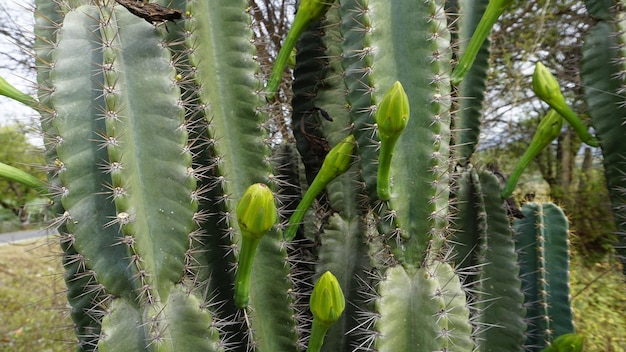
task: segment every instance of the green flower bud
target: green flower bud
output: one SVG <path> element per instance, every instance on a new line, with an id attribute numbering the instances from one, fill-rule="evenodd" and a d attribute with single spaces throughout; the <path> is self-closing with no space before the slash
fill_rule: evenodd
<path id="1" fill-rule="evenodd" d="M 560 87 L 556 79 L 544 65 L 539 62 L 537 62 L 533 76 L 533 90 L 541 100 L 545 102 L 553 109 L 561 115 L 572 127 L 582 141 L 588 145 L 595 147 L 599 146 L 599 141 L 588 132 L 587 128 L 576 114 L 567 104 L 561 92 Z"/>
<path id="2" fill-rule="evenodd" d="M 565 103 L 565 101 L 561 93 L 560 87 L 556 79 L 546 67 L 541 62 L 537 62 L 535 68 L 532 81 L 533 90 L 538 97 L 550 105 L 554 104 Z"/>
<path id="3" fill-rule="evenodd" d="M 287 241 L 291 241 L 296 235 L 297 230 L 307 210 L 311 205 L 317 196 L 326 186 L 331 181 L 347 171 L 350 167 L 355 149 L 356 144 L 354 135 L 349 135 L 333 148 L 329 151 L 318 173 L 290 218 L 288 226 L 284 233 L 284 237 Z"/>
<path id="4" fill-rule="evenodd" d="M 504 199 L 509 198 L 512 194 L 522 173 L 525 169 L 536 156 L 556 139 L 560 135 L 563 124 L 563 118 L 555 110 L 551 109 L 541 120 L 533 137 L 525 152 L 518 162 L 514 170 L 509 177 L 503 189 L 501 194 Z"/>
<path id="5" fill-rule="evenodd" d="M 321 174 L 324 180 L 328 179 L 329 181 L 346 172 L 350 167 L 354 153 L 355 143 L 355 138 L 353 135 L 349 135 L 333 148 L 329 151 L 320 169 L 319 174 Z"/>
<path id="6" fill-rule="evenodd" d="M 236 209 L 239 226 L 243 234 L 259 239 L 269 231 L 276 222 L 277 218 L 277 212 L 272 191 L 265 184 L 257 183 L 248 188 L 241 199 Z"/>
<path id="7" fill-rule="evenodd" d="M 410 108 L 408 98 L 400 82 L 396 81 L 390 89 L 385 94 L 378 107 L 375 119 L 377 124 L 380 141 L 379 159 L 377 183 L 377 194 L 381 200 L 386 201 L 391 200 L 390 183 L 391 162 L 395 146 L 400 136 L 408 124 L 410 113 Z"/>
<path id="8" fill-rule="evenodd" d="M 345 307 L 345 299 L 341 288 L 335 276 L 330 271 L 326 271 L 318 280 L 315 284 L 310 300 L 310 308 L 315 320 L 321 325 L 328 327 L 338 320 L 342 313 Z"/>
<path id="9" fill-rule="evenodd" d="M 584 340 L 582 335 L 577 334 L 573 333 L 568 333 L 570 334 L 565 334 L 558 337 L 552 342 L 550 346 L 542 350 L 541 352 L 579 352 L 583 351 L 584 344 Z"/>
<path id="10" fill-rule="evenodd" d="M 409 120 L 410 112 L 408 97 L 399 81 L 396 81 L 390 89 L 385 94 L 377 109 L 375 120 L 378 126 L 378 131 L 380 135 L 389 138 L 398 138 L 407 126 Z"/>
<path id="11" fill-rule="evenodd" d="M 285 67 L 291 55 L 292 51 L 296 43 L 304 31 L 314 22 L 322 18 L 326 13 L 335 0 L 302 0 L 297 10 L 296 16 L 280 50 L 275 62 L 266 87 L 268 101 L 273 99 L 280 84 Z"/>

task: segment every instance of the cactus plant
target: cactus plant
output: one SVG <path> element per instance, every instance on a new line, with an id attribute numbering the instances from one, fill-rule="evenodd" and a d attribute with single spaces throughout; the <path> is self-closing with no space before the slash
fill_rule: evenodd
<path id="1" fill-rule="evenodd" d="M 488 4 L 488 0 L 428 1 L 348 0 L 314 3 L 328 11 L 323 18 L 315 17 L 301 35 L 294 72 L 292 128 L 308 181 L 314 180 L 331 146 L 348 144 L 357 160 L 325 183 L 326 196 L 318 200 L 327 213 L 318 218 L 300 208 L 287 224 L 288 198 L 300 181 L 298 165 L 287 142 L 267 139 L 267 130 L 271 125 L 266 98 L 272 97 L 277 75 L 272 76 L 268 93 L 255 56 L 248 3 L 243 0 L 176 0 L 168 4 L 185 15 L 181 21 L 156 27 L 111 0 L 77 0 L 57 2 L 37 0 L 36 19 L 39 101 L 16 95 L 40 111 L 50 167 L 49 184 L 56 209 L 68 294 L 79 351 L 302 351 L 323 305 L 312 286 L 317 277 L 333 273 L 333 292 L 343 292 L 342 316 L 332 309 L 333 321 L 324 338 L 316 331 L 312 348 L 333 351 L 364 350 L 393 351 L 517 351 L 528 345 L 542 349 L 559 334 L 572 332 L 568 301 L 554 302 L 552 298 L 569 294 L 560 272 L 567 248 L 565 215 L 552 205 L 528 205 L 513 237 L 497 177 L 470 164 L 478 136 L 480 106 L 488 52 L 479 49 L 489 28 L 482 27 L 454 81 L 466 77 L 456 93 L 452 91 L 451 79 L 454 38 L 450 36 L 448 13 L 461 12 L 458 38 L 470 38 Z M 248 210 L 245 192 L 251 184 L 267 184 L 277 195 L 282 222 L 261 238 L 254 234 L 256 253 L 250 269 L 242 249 L 247 226 L 267 217 Z M 385 191 L 377 192 L 379 142 L 386 133 L 376 111 L 386 112 L 384 93 L 399 85 L 406 93 L 406 130 L 398 136 L 392 160 L 383 155 Z M 598 116 L 597 129 L 605 154 L 618 153 L 607 129 L 614 124 Z M 465 112 L 451 113 L 456 94 L 478 97 Z M 594 48 L 586 50 L 589 66 L 598 63 Z M 537 316 L 555 324 L 556 328 L 534 325 Z M 245 276 L 244 288 L 238 288 L 236 274 Z M 598 24 L 598 31 L 613 30 L 612 24 Z M 561 240 L 549 241 L 552 228 Z M 617 177 L 619 166 L 606 172 Z M 590 81 L 600 75 L 589 69 Z M 275 220 L 264 222 L 263 233 Z M 314 313 L 307 311 L 309 295 Z M 611 114 L 618 108 L 604 104 Z M 560 284 L 544 288 L 558 278 Z"/>

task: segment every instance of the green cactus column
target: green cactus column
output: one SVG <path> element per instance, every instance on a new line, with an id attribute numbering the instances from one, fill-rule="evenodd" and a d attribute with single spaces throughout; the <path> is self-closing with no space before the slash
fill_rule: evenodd
<path id="1" fill-rule="evenodd" d="M 188 350 L 216 350 L 217 337 L 210 329 L 211 316 L 201 308 L 198 300 L 181 285 L 188 247 L 188 234 L 194 230 L 193 215 L 197 206 L 192 197 L 196 182 L 189 170 L 192 156 L 186 153 L 187 135 L 183 125 L 183 114 L 178 102 L 180 95 L 168 52 L 163 46 L 157 29 L 118 6 L 96 6 L 84 5 L 71 10 L 65 15 L 52 58 L 51 84 L 54 90 L 50 101 L 55 114 L 52 125 L 58 134 L 56 148 L 58 158 L 62 205 L 65 211 L 61 218 L 68 232 L 61 234 L 67 255 L 73 255 L 73 261 L 66 260 L 71 271 L 75 265 L 86 269 L 84 278 L 90 278 L 89 283 L 68 280 L 72 302 L 78 296 L 72 293 L 75 289 L 98 294 L 83 296 L 93 299 L 86 303 L 84 299 L 75 306 L 73 317 L 79 323 L 86 316 L 101 322 L 101 331 L 88 343 L 101 351 Z"/>
<path id="2" fill-rule="evenodd" d="M 214 154 L 211 166 L 207 165 L 207 176 L 215 187 L 221 188 L 223 194 L 215 196 L 219 203 L 215 213 L 204 215 L 216 218 L 209 220 L 215 227 L 201 225 L 209 239 L 206 244 L 215 244 L 217 239 L 224 237 L 230 242 L 230 248 L 239 250 L 242 237 L 233 225 L 237 222 L 234 208 L 247 188 L 254 183 L 272 184 L 273 179 L 271 173 L 270 143 L 265 132 L 267 125 L 267 116 L 264 112 L 266 102 L 261 94 L 263 85 L 259 78 L 259 68 L 256 60 L 247 1 L 218 0 L 210 2 L 194 0 L 187 2 L 185 30 L 188 50 L 192 67 L 190 74 L 197 86 L 198 100 L 195 106 L 205 117 L 208 123 L 209 146 Z M 258 351 L 280 351 L 295 350 L 297 339 L 289 291 L 292 286 L 288 279 L 289 267 L 281 234 L 272 229 L 259 243 L 252 268 L 249 306 L 238 314 L 250 344 L 255 345 Z M 208 266 L 204 270 L 210 279 L 212 270 L 218 273 L 231 270 L 234 263 L 207 258 L 211 261 L 198 264 Z M 224 287 L 224 283 L 215 283 L 217 287 Z"/>
<path id="3" fill-rule="evenodd" d="M 522 207 L 523 219 L 518 219 L 514 222 L 516 246 L 520 262 L 520 276 L 522 280 L 522 289 L 524 293 L 528 324 L 526 348 L 531 351 L 539 351 L 557 337 L 564 334 L 574 332 L 572 313 L 570 302 L 569 275 L 569 255 L 568 222 L 562 210 L 552 203 L 527 203 Z"/>
<path id="4" fill-rule="evenodd" d="M 582 50 L 583 57 L 581 63 L 581 76 L 585 93 L 585 99 L 589 107 L 588 112 L 601 144 L 606 178 L 616 224 L 618 229 L 618 242 L 615 247 L 619 255 L 626 274 L 626 214 L 624 210 L 624 191 L 626 184 L 624 161 L 626 154 L 626 147 L 622 140 L 626 134 L 626 126 L 623 121 L 626 116 L 626 59 L 626 38 L 624 34 L 626 29 L 626 17 L 624 13 L 625 2 L 620 0 L 621 7 L 610 2 L 595 0 L 587 0 L 586 5 L 590 14 L 599 19 L 585 37 L 585 43 Z"/>

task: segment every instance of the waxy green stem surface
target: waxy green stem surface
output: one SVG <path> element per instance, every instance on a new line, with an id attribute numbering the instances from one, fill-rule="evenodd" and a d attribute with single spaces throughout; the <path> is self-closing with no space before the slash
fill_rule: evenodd
<path id="1" fill-rule="evenodd" d="M 470 40 L 470 42 L 463 53 L 457 65 L 454 69 L 451 75 L 451 83 L 457 85 L 461 82 L 471 67 L 483 43 L 489 34 L 493 26 L 502 14 L 513 2 L 513 0 L 491 0 Z"/>
<path id="2" fill-rule="evenodd" d="M 545 148 L 555 139 L 559 136 L 563 122 L 563 118 L 554 110 L 550 110 L 541 121 L 534 136 L 525 152 L 518 162 L 514 170 L 511 174 L 502 192 L 502 198 L 509 198 L 512 194 L 518 182 L 521 175 L 530 162 Z"/>
<path id="3" fill-rule="evenodd" d="M 325 14 L 334 0 L 303 0 L 299 7 L 292 25 L 280 50 L 275 62 L 266 87 L 267 99 L 272 100 L 280 84 L 285 67 L 299 38 L 309 25 L 318 20 Z"/>
<path id="4" fill-rule="evenodd" d="M 250 283 L 252 267 L 256 250 L 261 239 L 256 239 L 243 235 L 242 240 L 241 249 L 239 255 L 239 262 L 238 264 L 235 282 L 235 291 L 234 295 L 235 299 L 235 303 L 238 308 L 246 308 L 249 302 L 249 297 Z"/>

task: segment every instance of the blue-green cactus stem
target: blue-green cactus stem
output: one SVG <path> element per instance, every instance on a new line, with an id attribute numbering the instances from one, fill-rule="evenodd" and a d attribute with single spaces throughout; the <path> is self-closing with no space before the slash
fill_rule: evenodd
<path id="1" fill-rule="evenodd" d="M 620 256 L 622 263 L 626 264 L 626 228 L 624 220 L 624 189 L 626 189 L 626 178 L 624 177 L 623 162 L 626 151 L 624 140 L 626 133 L 626 126 L 623 122 L 626 115 L 626 96 L 625 92 L 626 80 L 623 74 L 626 70 L 625 52 L 626 40 L 623 33 L 620 37 L 619 32 L 625 33 L 626 21 L 622 18 L 620 22 L 608 21 L 600 21 L 589 31 L 585 38 L 585 43 L 582 50 L 581 73 L 586 102 L 589 106 L 588 112 L 591 118 L 591 122 L 600 140 L 603 154 L 603 162 L 616 225 L 618 229 L 618 242 L 615 247 Z M 604 2 L 596 1 L 588 1 L 587 7 L 594 3 L 598 6 L 602 5 L 606 7 L 604 11 L 610 13 L 612 5 Z M 626 265 L 623 266 L 625 275 Z"/>
<path id="2" fill-rule="evenodd" d="M 377 350 L 382 352 L 413 351 L 433 351 L 452 350 L 461 352 L 472 351 L 474 347 L 470 337 L 469 311 L 466 305 L 464 292 L 458 277 L 454 273 L 450 265 L 435 261 L 430 266 L 414 271 L 407 271 L 401 265 L 387 269 L 384 281 L 380 283 L 377 307 L 380 317 L 376 324 L 379 334 L 376 343 Z"/>
<path id="3" fill-rule="evenodd" d="M 240 199 L 249 185 L 257 182 L 268 183 L 271 175 L 269 141 L 263 127 L 267 120 L 267 115 L 263 113 L 265 102 L 261 95 L 262 85 L 258 78 L 260 70 L 256 61 L 247 0 L 219 0 L 211 2 L 193 0 L 187 2 L 185 28 L 187 33 L 186 40 L 198 93 L 199 110 L 205 114 L 212 150 L 216 154 L 213 161 L 215 168 L 211 171 L 213 183 L 221 187 L 224 193 L 218 197 L 224 208 L 216 215 L 218 228 L 203 228 L 209 237 L 224 237 L 224 228 L 230 236 L 232 247 L 241 242 L 241 235 L 232 229 L 232 222 L 236 220 L 233 202 Z M 288 292 L 291 288 L 289 280 L 276 280 L 277 277 L 286 277 L 289 267 L 285 265 L 286 253 L 280 234 L 276 231 L 270 231 L 257 247 L 257 253 L 251 276 L 249 309 L 247 310 L 250 338 L 260 351 L 295 350 L 297 338 L 294 329 L 294 312 Z M 223 259 L 222 265 L 214 265 L 219 261 L 212 261 L 207 271 L 227 271 L 230 264 Z"/>
<path id="4" fill-rule="evenodd" d="M 372 0 L 366 7 L 371 29 L 366 31 L 364 46 L 368 48 L 366 52 L 371 63 L 361 76 L 369 73 L 355 89 L 362 95 L 365 83 L 372 89 L 373 101 L 381 101 L 384 93 L 397 81 L 401 83 L 409 99 L 411 117 L 404 133 L 397 143 L 391 164 L 390 173 L 395 185 L 401 185 L 394 191 L 395 195 L 389 201 L 389 214 L 393 214 L 394 232 L 405 240 L 396 247 L 396 238 L 388 242 L 395 247 L 394 254 L 405 266 L 419 266 L 428 255 L 436 253 L 442 244 L 448 217 L 448 201 L 449 189 L 448 182 L 451 97 L 449 79 L 451 51 L 449 45 L 450 35 L 448 30 L 443 1 L 394 1 Z M 371 139 L 371 132 L 356 125 L 355 130 L 362 164 L 372 162 L 367 154 L 368 144 L 362 146 L 361 139 Z M 368 182 L 370 170 L 363 168 L 363 178 Z M 357 131 L 361 128 L 366 136 L 357 136 Z M 394 45 L 400 41 L 404 45 Z M 429 246 L 433 250 L 427 254 Z"/>
<path id="5" fill-rule="evenodd" d="M 486 89 L 487 71 L 489 67 L 490 43 L 488 37 L 482 44 L 471 67 L 458 87 L 457 96 L 459 97 L 453 123 L 455 134 L 455 142 L 454 151 L 457 162 L 465 165 L 474 153 L 479 138 L 481 123 L 484 97 Z M 458 7 L 450 11 L 461 14 L 458 20 L 459 26 L 458 37 L 461 53 L 465 50 L 490 0 L 458 0 Z"/>
<path id="6" fill-rule="evenodd" d="M 130 255 L 129 249 L 119 245 L 121 238 L 118 228 L 107 223 L 116 218 L 115 206 L 106 194 L 106 185 L 112 183 L 110 176 L 103 173 L 99 163 L 108 159 L 107 153 L 93 140 L 97 137 L 93 131 L 102 131 L 106 129 L 104 122 L 98 115 L 100 111 L 96 106 L 105 104 L 97 92 L 102 88 L 98 83 L 102 78 L 94 75 L 93 63 L 103 61 L 100 48 L 101 44 L 94 40 L 93 33 L 99 31 L 99 10 L 95 7 L 83 7 L 66 14 L 53 59 L 55 69 L 49 74 L 55 91 L 51 99 L 56 115 L 53 124 L 63 142 L 55 149 L 63 168 L 59 175 L 62 184 L 68 191 L 60 201 L 72 220 L 66 224 L 73 237 L 76 250 L 90 263 L 90 267 L 98 273 L 98 280 L 112 294 L 129 296 L 132 301 L 137 299 L 132 267 L 128 259 Z"/>
<path id="7" fill-rule="evenodd" d="M 509 198 L 512 194 L 522 173 L 534 158 L 553 142 L 560 135 L 563 122 L 563 118 L 559 113 L 552 109 L 541 119 L 541 120 L 533 137 L 528 147 L 522 156 L 518 161 L 514 170 L 510 175 L 502 191 L 502 198 L 504 199 Z"/>
<path id="8" fill-rule="evenodd" d="M 298 40 L 307 27 L 324 16 L 324 15 L 335 0 L 302 0 L 297 10 L 295 18 L 276 59 L 266 87 L 267 99 L 271 100 L 275 94 L 281 81 L 283 72 L 287 63 Z"/>
<path id="9" fill-rule="evenodd" d="M 456 270 L 465 274 L 464 281 L 470 291 L 474 293 L 474 303 L 470 307 L 476 315 L 474 322 L 477 330 L 475 340 L 479 351 L 521 351 L 525 337 L 523 333 L 526 327 L 524 319 L 525 313 L 523 306 L 524 297 L 521 288 L 521 281 L 517 275 L 519 268 L 516 252 L 508 217 L 500 193 L 500 184 L 492 173 L 471 168 L 463 173 L 456 193 L 458 205 L 458 218 L 455 224 L 457 230 L 451 240 L 455 256 Z"/>
<path id="10" fill-rule="evenodd" d="M 526 304 L 528 325 L 526 346 L 529 351 L 538 351 L 560 335 L 574 332 L 572 313 L 570 302 L 569 275 L 569 255 L 568 222 L 562 210 L 552 203 L 527 203 L 522 207 L 523 219 L 516 219 L 513 224 L 516 232 L 515 240 L 520 262 L 520 276 Z"/>
<path id="11" fill-rule="evenodd" d="M 463 53 L 457 65 L 452 73 L 451 82 L 456 85 L 460 83 L 470 69 L 481 47 L 488 36 L 493 26 L 502 14 L 513 2 L 513 0 L 490 0 L 488 5 L 480 21 L 473 34 L 469 43 Z"/>
<path id="12" fill-rule="evenodd" d="M 597 139 L 591 135 L 587 128 L 573 110 L 569 106 L 566 102 L 561 92 L 560 87 L 554 76 L 550 72 L 541 62 L 537 62 L 533 76 L 533 90 L 537 95 L 541 99 L 549 105 L 553 109 L 563 116 L 576 132 L 580 139 L 589 146 L 598 147 L 599 143 Z"/>
<path id="13" fill-rule="evenodd" d="M 327 186 L 329 182 L 347 171 L 352 163 L 355 146 L 354 135 L 349 135 L 329 152 L 322 165 L 320 171 L 309 188 L 289 220 L 288 226 L 284 233 L 285 240 L 290 241 L 295 238 L 296 232 L 307 210 L 311 205 L 319 193 Z"/>

